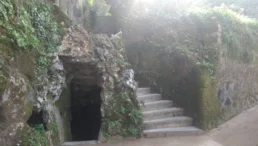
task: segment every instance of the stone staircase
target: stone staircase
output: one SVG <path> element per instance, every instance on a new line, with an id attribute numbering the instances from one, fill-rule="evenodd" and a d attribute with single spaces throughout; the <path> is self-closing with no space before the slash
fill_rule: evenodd
<path id="1" fill-rule="evenodd" d="M 172 136 L 192 136 L 199 135 L 203 133 L 203 131 L 193 126 L 192 125 L 192 118 L 184 116 L 183 115 L 183 109 L 181 108 L 173 107 L 173 102 L 169 100 L 162 100 L 162 98 L 160 94 L 151 93 L 151 92 L 150 88 L 138 88 L 137 91 L 137 98 L 139 102 L 144 103 L 141 105 L 141 109 L 143 113 L 144 119 L 145 129 L 143 133 L 143 136 L 147 138 L 167 137 Z M 96 144 L 98 144 L 98 141 L 82 141 L 80 142 L 66 142 L 61 146 L 86 146 Z"/>
<path id="2" fill-rule="evenodd" d="M 199 135 L 203 133 L 203 131 L 193 126 L 192 125 L 192 118 L 184 116 L 183 115 L 184 110 L 182 108 L 174 107 L 173 106 L 173 102 L 169 100 L 162 100 L 162 95 L 158 94 L 151 93 L 150 88 L 138 88 L 137 91 L 137 98 L 139 102 L 144 103 L 141 105 L 141 109 L 143 113 L 144 123 L 146 127 L 143 133 L 144 137 L 151 138 L 159 137 L 180 136 L 186 136 Z"/>

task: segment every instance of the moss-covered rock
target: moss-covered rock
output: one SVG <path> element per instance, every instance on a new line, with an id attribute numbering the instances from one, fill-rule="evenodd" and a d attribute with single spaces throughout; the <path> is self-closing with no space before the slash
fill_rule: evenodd
<path id="1" fill-rule="evenodd" d="M 220 112 L 220 106 L 217 97 L 217 85 L 216 80 L 212 79 L 210 74 L 207 69 L 200 67 L 199 70 L 199 83 L 200 81 L 199 95 L 197 100 L 199 100 L 198 106 L 199 108 L 199 113 L 198 115 L 200 116 L 197 123 L 200 127 L 204 129 L 208 129 L 212 128 L 216 125 L 217 125 L 218 115 Z"/>
<path id="2" fill-rule="evenodd" d="M 71 104 L 71 94 L 69 88 L 65 88 L 62 93 L 59 100 L 55 103 L 55 104 L 61 113 L 62 120 L 63 124 L 64 132 L 64 140 L 67 141 L 71 141 L 72 136 L 71 135 L 70 122 L 72 117 L 71 116 L 70 110 Z"/>
<path id="3" fill-rule="evenodd" d="M 207 129 L 215 127 L 229 119 L 245 109 L 257 103 L 257 91 L 258 87 L 255 82 L 251 82 L 251 80 L 255 81 L 257 65 L 257 39 L 258 23 L 257 19 L 251 18 L 241 14 L 237 11 L 224 5 L 217 7 L 207 7 L 187 10 L 166 8 L 173 5 L 169 2 L 162 2 L 151 7 L 150 11 L 147 12 L 139 11 L 141 15 L 129 15 L 123 23 L 123 34 L 126 44 L 126 52 L 129 62 L 133 67 L 137 74 L 137 80 L 145 86 L 151 86 L 156 90 L 161 93 L 163 98 L 173 100 L 176 106 L 185 108 L 185 114 L 194 118 L 194 124 L 202 128 Z"/>
<path id="4" fill-rule="evenodd" d="M 1 95 L 0 102 L 0 145 L 17 145 L 21 140 L 27 142 L 36 135 L 23 136 L 25 133 L 36 132 L 38 127 L 29 127 L 26 123 L 30 116 L 33 110 L 39 111 L 42 110 L 46 113 L 54 113 L 53 116 L 45 117 L 47 122 L 47 130 L 40 133 L 47 137 L 47 145 L 59 145 L 63 135 L 57 133 L 61 131 L 59 126 L 56 131 L 53 125 L 57 122 L 59 110 L 50 110 L 43 108 L 49 104 L 55 107 L 53 103 L 58 100 L 62 90 L 64 80 L 62 64 L 58 62 L 58 58 L 55 53 L 60 42 L 60 31 L 64 29 L 65 26 L 57 26 L 52 11 L 51 7 L 38 1 L 19 1 L 5 0 L 0 2 L 1 11 L 0 14 L 0 30 L 1 34 L 0 41 L 0 94 Z M 51 97 L 50 102 L 47 97 Z M 22 144 L 25 146 L 29 144 Z"/>
<path id="5" fill-rule="evenodd" d="M 23 128 L 21 134 L 20 133 L 20 138 L 21 142 L 20 143 L 21 145 L 25 145 L 25 146 L 29 145 L 28 141 L 31 136 L 30 137 L 31 129 L 29 126 L 29 125 L 26 124 Z"/>
<path id="6" fill-rule="evenodd" d="M 15 68 L 17 69 L 31 81 L 34 79 L 35 79 L 36 63 L 36 57 L 35 52 L 31 52 L 27 51 L 29 52 L 19 52 L 15 53 L 15 55 L 12 61 L 10 61 L 10 66 L 11 68 Z"/>
<path id="7" fill-rule="evenodd" d="M 2 96 L 2 98 L 0 102 L 1 110 L 2 108 L 0 115 L 2 115 L 0 123 L 0 125 L 8 124 L 8 126 L 4 127 L 0 133 L 1 137 L 5 138 L 4 140 L 8 141 L 13 144 L 17 144 L 18 143 L 20 134 L 31 114 L 33 106 L 32 102 L 29 100 L 30 94 L 32 90 L 31 86 L 29 82 L 25 76 L 19 73 L 19 71 L 14 69 L 9 72 L 10 77 L 6 80 L 8 80 L 8 84 L 6 87 L 5 91 Z M 1 138 L 0 143 L 3 142 Z"/>
<path id="8" fill-rule="evenodd" d="M 20 145 L 29 146 L 39 145 L 43 146 L 47 146 L 52 145 L 53 141 L 48 139 L 48 134 L 50 133 L 46 133 L 46 132 L 43 125 L 34 125 L 34 127 L 30 127 L 30 126 L 26 124 L 22 130 L 21 134 L 20 135 L 20 140 L 18 144 Z"/>
<path id="9" fill-rule="evenodd" d="M 142 131 L 142 117 L 135 94 L 136 85 L 134 79 L 134 72 L 131 70 L 127 70 L 127 65 L 126 61 L 119 51 L 122 48 L 116 48 L 118 44 L 114 44 L 108 36 L 101 34 L 88 35 L 87 31 L 80 27 L 74 26 L 69 29 L 70 33 L 64 39 L 60 48 L 59 56 L 63 60 L 65 68 L 67 72 L 68 82 L 74 81 L 75 82 L 84 88 L 95 85 L 101 87 L 101 107 L 102 121 L 101 130 L 99 138 L 100 141 L 104 142 L 115 136 L 132 136 L 136 137 L 141 135 Z"/>

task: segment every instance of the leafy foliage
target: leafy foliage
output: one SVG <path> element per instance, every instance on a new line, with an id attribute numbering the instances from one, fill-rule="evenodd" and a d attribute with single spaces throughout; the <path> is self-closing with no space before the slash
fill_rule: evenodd
<path id="1" fill-rule="evenodd" d="M 36 0 L 23 1 L 23 2 L 11 0 L 1 0 L 0 3 L 0 71 L 0 91 L 1 95 L 5 90 L 8 85 L 8 74 L 9 68 L 15 66 L 20 56 L 24 54 L 33 58 L 29 61 L 32 65 L 28 67 L 30 72 L 34 72 L 30 78 L 35 89 L 41 89 L 42 83 L 35 87 L 37 83 L 43 76 L 47 78 L 48 76 L 48 69 L 52 61 L 52 57 L 58 52 L 57 48 L 61 41 L 60 33 L 60 28 L 56 22 L 52 13 L 52 7 L 42 3 L 40 1 Z M 43 125 L 35 125 L 30 136 L 25 141 L 31 146 L 48 146 L 48 141 L 45 135 L 45 131 Z M 51 131 L 57 133 L 57 127 L 51 122 Z"/>
<path id="2" fill-rule="evenodd" d="M 228 5 L 228 6 L 232 7 L 238 11 L 244 11 L 241 13 L 243 13 L 248 16 L 256 18 L 258 18 L 257 8 L 258 4 L 258 1 L 256 0 L 208 0 L 208 4 L 209 3 L 216 6 L 220 6 L 222 4 Z"/>
<path id="3" fill-rule="evenodd" d="M 213 17 L 217 19 L 217 21 L 221 26 L 222 31 L 221 32 L 222 45 L 224 49 L 223 51 L 223 55 L 239 61 L 241 62 L 248 63 L 253 63 L 254 61 L 254 52 L 256 51 L 255 46 L 257 46 L 256 41 L 258 29 L 258 23 L 257 19 L 251 18 L 240 14 L 229 7 L 225 5 L 221 5 L 223 6 L 211 8 L 207 10 L 201 10 L 193 11 L 192 13 L 198 17 L 201 21 L 204 21 L 209 20 L 210 17 Z M 240 34 L 244 34 L 245 35 L 240 35 Z"/>
<path id="4" fill-rule="evenodd" d="M 34 125 L 32 129 L 32 132 L 30 133 L 31 135 L 28 140 L 28 142 L 29 146 L 48 146 L 48 141 L 46 136 L 45 135 L 45 130 L 43 125 L 41 124 L 37 125 Z"/>
<path id="5" fill-rule="evenodd" d="M 88 7 L 92 10 L 96 11 L 97 15 L 99 16 L 103 16 L 110 15 L 109 11 L 110 7 L 105 1 L 106 0 L 88 0 L 87 3 L 90 7 Z"/>
<path id="6" fill-rule="evenodd" d="M 58 132 L 57 128 L 57 124 L 55 122 L 51 121 L 50 123 L 50 127 L 51 131 L 54 131 L 52 132 L 56 133 Z"/>
<path id="7" fill-rule="evenodd" d="M 34 32 L 34 28 L 33 28 L 31 23 L 30 16 L 27 12 L 23 7 L 18 7 L 14 4 L 13 4 L 11 0 L 4 0 L 0 2 L 0 22 L 1 32 L 0 41 L 9 44 L 13 44 L 18 47 L 14 47 L 14 49 L 18 49 L 19 47 L 22 51 L 23 50 L 34 48 L 38 48 L 39 46 L 39 41 L 35 35 Z"/>
<path id="8" fill-rule="evenodd" d="M 37 37 L 40 41 L 41 43 L 41 47 L 39 51 L 40 55 L 38 61 L 38 69 L 40 70 L 49 67 L 50 64 L 52 59 L 51 60 L 51 55 L 52 55 L 57 52 L 57 48 L 61 41 L 61 38 L 58 30 L 58 26 L 56 22 L 54 21 L 54 17 L 51 12 L 51 7 L 47 5 L 40 3 L 36 1 L 33 1 L 33 3 L 27 5 L 27 9 L 30 13 L 31 17 L 30 16 L 31 20 L 33 26 L 35 30 L 35 33 Z"/>
<path id="9" fill-rule="evenodd" d="M 110 12 L 110 5 L 109 5 L 104 1 L 106 0 L 86 0 L 84 1 L 83 2 L 83 23 L 82 21 L 84 28 L 86 28 L 88 30 L 92 30 L 96 24 L 96 20 L 97 16 L 106 16 L 110 15 L 109 10 Z"/>
<path id="10" fill-rule="evenodd" d="M 0 41 L 1 43 L 10 44 L 13 46 L 14 51 L 35 51 L 38 55 L 38 62 L 37 60 L 38 67 L 38 71 L 47 68 L 50 64 L 51 60 L 51 56 L 57 51 L 57 47 L 61 41 L 60 36 L 58 32 L 58 26 L 54 19 L 53 15 L 51 13 L 51 7 L 39 2 L 35 0 L 29 1 L 22 6 L 17 6 L 17 4 L 10 0 L 4 0 L 0 2 L 0 27 L 2 28 L 0 31 L 1 32 Z"/>
<path id="11" fill-rule="evenodd" d="M 257 43 L 256 38 L 257 38 L 258 24 L 257 19 L 251 18 L 240 13 L 238 9 L 225 5 L 213 6 L 203 3 L 199 6 L 197 6 L 193 3 L 179 2 L 179 5 L 173 5 L 170 0 L 165 2 L 155 3 L 149 7 L 148 11 L 142 10 L 136 10 L 136 13 L 127 17 L 125 22 L 130 28 L 125 28 L 134 31 L 140 31 L 140 35 L 145 33 L 148 35 L 144 35 L 144 40 L 138 42 L 140 50 L 146 49 L 155 52 L 159 57 L 162 54 L 171 54 L 170 57 L 172 60 L 173 52 L 178 51 L 187 58 L 190 58 L 197 65 L 207 68 L 212 78 L 214 77 L 215 71 L 220 55 L 245 63 L 255 63 L 255 55 Z M 146 24 L 142 30 L 137 30 L 137 27 L 141 27 L 140 23 Z M 218 28 L 219 24 L 221 28 L 221 33 Z M 221 44 L 217 44 L 219 40 L 221 40 Z M 168 57 L 167 60 L 171 60 Z"/>
<path id="12" fill-rule="evenodd" d="M 4 92 L 1 90 L 5 88 L 6 87 L 1 87 L 7 84 L 7 78 L 4 72 L 5 68 L 4 67 L 5 60 L 2 58 L 4 57 L 0 57 L 0 85 L 1 83 L 0 89 L 0 93 Z"/>
<path id="13" fill-rule="evenodd" d="M 110 109 L 107 111 L 113 111 L 110 113 L 106 113 L 109 114 L 105 116 L 103 119 L 107 121 L 102 123 L 107 123 L 107 125 L 103 125 L 102 128 L 103 133 L 105 138 L 108 139 L 115 135 L 130 136 L 137 137 L 141 135 L 143 128 L 142 114 L 138 106 L 137 108 L 138 103 L 137 101 L 132 99 L 134 93 L 132 92 L 122 92 L 115 94 L 113 100 L 107 102 L 107 107 L 105 107 Z"/>

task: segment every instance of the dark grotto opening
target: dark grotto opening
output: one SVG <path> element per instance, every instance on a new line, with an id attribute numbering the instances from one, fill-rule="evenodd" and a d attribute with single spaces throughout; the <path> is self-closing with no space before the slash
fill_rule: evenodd
<path id="1" fill-rule="evenodd" d="M 100 97 L 101 88 L 96 85 L 90 85 L 92 86 L 86 85 L 78 84 L 74 81 L 72 81 L 71 84 L 71 114 L 72 118 L 70 123 L 71 127 L 72 141 L 83 141 L 98 140 L 101 124 L 101 95 Z"/>
<path id="2" fill-rule="evenodd" d="M 46 131 L 47 129 L 47 125 L 45 121 L 44 120 L 43 115 L 43 111 L 37 112 L 38 111 L 33 111 L 30 117 L 27 122 L 27 124 L 31 127 L 43 126 Z"/>

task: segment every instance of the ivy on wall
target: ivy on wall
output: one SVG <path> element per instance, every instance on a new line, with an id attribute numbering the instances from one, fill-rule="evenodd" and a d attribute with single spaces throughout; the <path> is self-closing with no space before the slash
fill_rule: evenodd
<path id="1" fill-rule="evenodd" d="M 111 111 L 104 117 L 106 117 L 103 121 L 102 129 L 104 138 L 108 140 L 109 139 L 113 137 L 111 136 L 116 136 L 120 135 L 126 137 L 140 137 L 143 131 L 143 126 L 142 113 L 137 106 L 139 102 L 135 100 L 137 99 L 131 98 L 136 96 L 134 91 L 127 91 L 125 92 L 118 92 L 114 93 L 112 100 L 108 100 L 105 104 L 104 109 L 105 107 L 105 111 Z M 130 100 L 130 102 L 127 101 Z"/>
<path id="2" fill-rule="evenodd" d="M 42 83 L 41 80 L 43 77 L 47 78 L 49 77 L 48 70 L 51 64 L 53 57 L 57 52 L 57 48 L 61 41 L 60 29 L 62 28 L 56 22 L 53 15 L 52 11 L 52 7 L 42 3 L 37 0 L 20 1 L 10 0 L 1 0 L 0 3 L 0 84 L 0 94 L 2 95 L 8 86 L 8 80 L 10 72 L 10 69 L 16 69 L 25 74 L 26 75 L 35 89 L 40 88 Z M 29 127 L 31 132 L 35 135 L 26 138 L 23 142 L 29 143 L 29 145 L 34 146 L 41 144 L 42 145 L 48 145 L 47 142 L 48 140 L 45 136 L 45 130 L 43 130 L 42 125 L 37 125 L 34 127 Z M 22 71 L 24 70 L 28 70 L 34 73 L 27 73 L 32 76 L 27 76 L 28 75 Z M 49 131 L 56 131 L 56 128 L 50 128 Z M 19 66 L 22 64 L 22 68 Z M 36 84 L 40 82 L 40 85 Z"/>
<path id="3" fill-rule="evenodd" d="M 217 90 L 216 76 L 217 70 L 223 59 L 227 59 L 247 65 L 257 65 L 257 41 L 258 23 L 257 19 L 249 17 L 240 13 L 229 6 L 223 5 L 215 7 L 208 6 L 200 7 L 185 9 L 181 7 L 171 10 L 169 5 L 157 4 L 146 11 L 142 11 L 126 18 L 124 29 L 126 38 L 129 39 L 128 47 L 126 51 L 131 64 L 137 72 L 138 78 L 146 84 L 150 85 L 164 95 L 164 97 L 172 100 L 181 107 L 185 108 L 186 114 L 193 117 L 195 119 L 194 123 L 205 128 L 210 128 L 218 124 L 212 121 L 218 118 L 219 106 L 216 88 Z M 137 39 L 132 37 L 138 35 Z"/>
<path id="4" fill-rule="evenodd" d="M 57 52 L 57 47 L 61 42 L 57 24 L 54 20 L 54 16 L 51 13 L 51 7 L 47 5 L 34 0 L 28 2 L 23 4 L 25 6 L 16 6 L 19 5 L 9 0 L 4 0 L 0 2 L 3 5 L 0 5 L 0 18 L 1 33 L 2 31 L 1 38 L 1 43 L 7 43 L 18 46 L 13 48 L 18 50 L 16 51 L 21 51 L 26 50 L 30 51 L 37 50 L 38 53 L 42 55 L 46 55 Z"/>
<path id="5" fill-rule="evenodd" d="M 41 72 L 49 67 L 53 56 L 57 51 L 57 47 L 61 41 L 61 37 L 59 33 L 59 28 L 57 23 L 55 22 L 51 7 L 45 4 L 39 2 L 35 0 L 30 1 L 26 1 L 23 3 L 16 3 L 11 0 L 4 0 L 0 2 L 0 30 L 1 34 L 0 39 L 0 43 L 5 45 L 7 49 L 1 49 L 1 55 L 5 54 L 2 59 L 4 60 L 16 54 L 13 52 L 33 52 L 35 55 L 36 69 L 35 71 L 38 75 L 43 74 L 39 72 Z M 9 52 L 7 57 L 6 52 Z M 35 56 L 31 56 L 32 58 Z"/>

